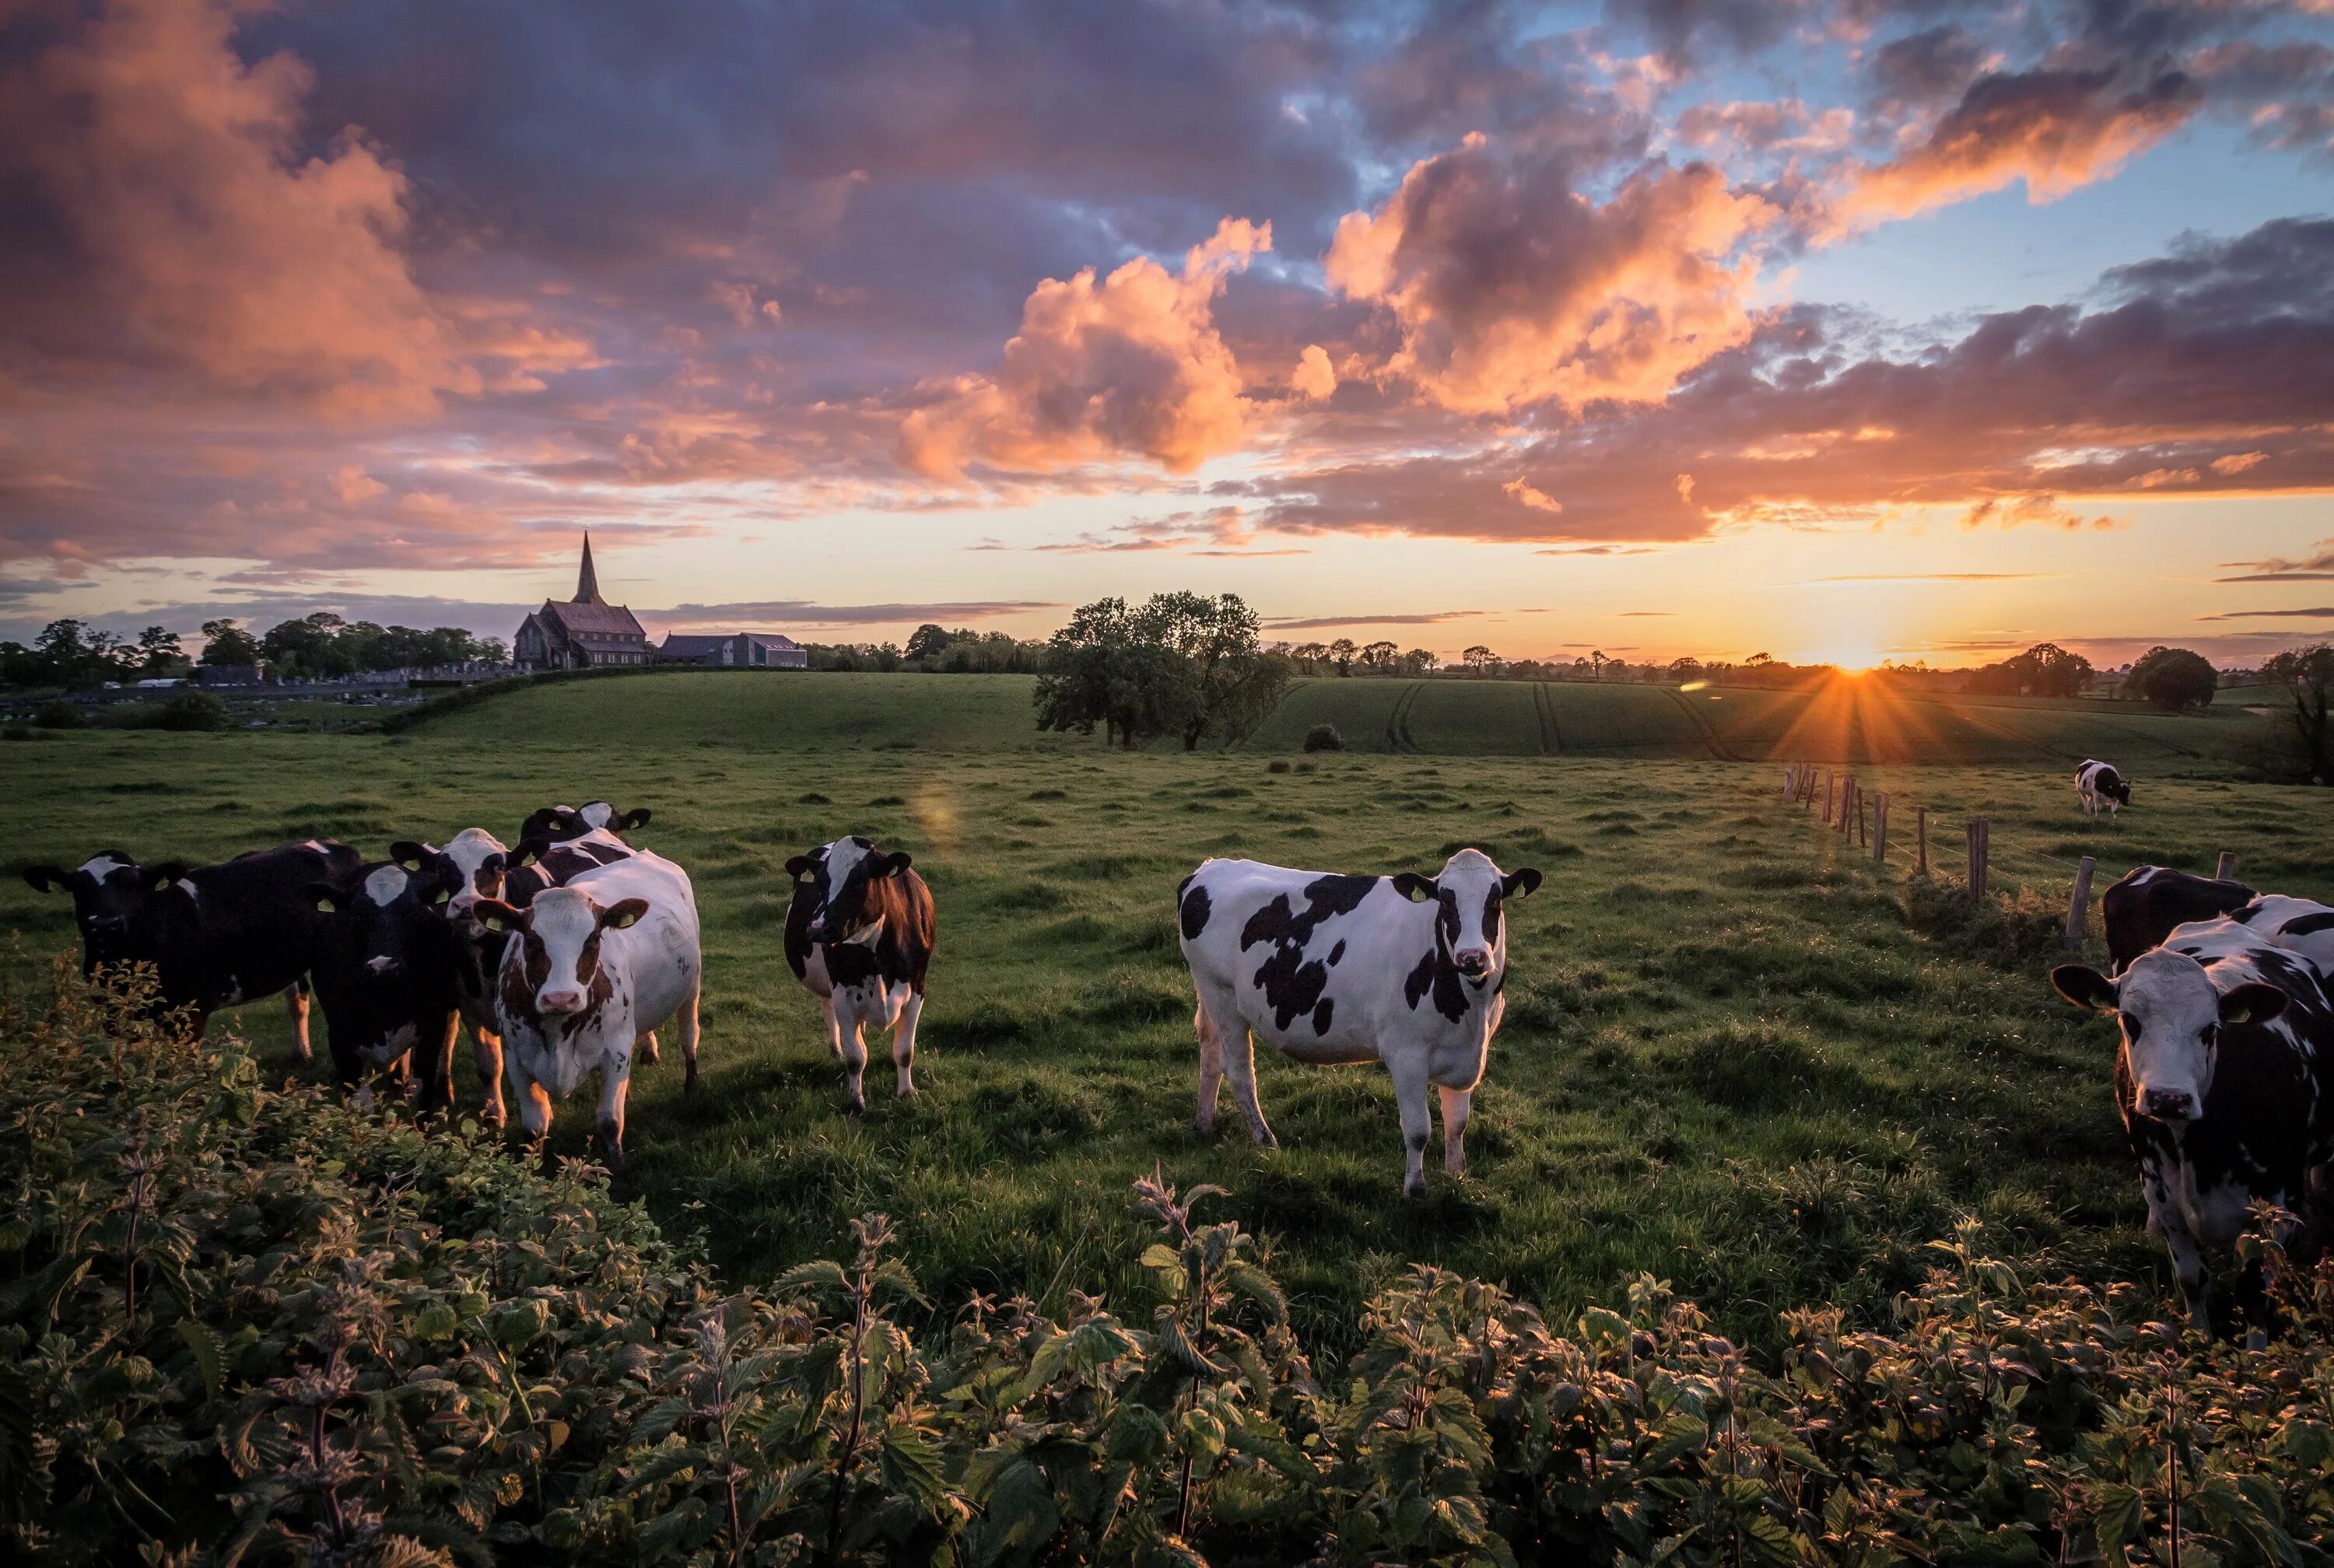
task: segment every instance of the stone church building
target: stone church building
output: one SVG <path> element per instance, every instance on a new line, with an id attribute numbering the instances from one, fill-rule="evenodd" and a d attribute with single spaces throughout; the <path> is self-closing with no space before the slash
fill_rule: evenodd
<path id="1" fill-rule="evenodd" d="M 600 592 L 587 532 L 584 540 L 577 590 L 571 601 L 547 601 L 523 621 L 512 640 L 513 660 L 520 673 L 646 664 L 653 658 L 644 630 L 627 607 L 609 604 Z"/>

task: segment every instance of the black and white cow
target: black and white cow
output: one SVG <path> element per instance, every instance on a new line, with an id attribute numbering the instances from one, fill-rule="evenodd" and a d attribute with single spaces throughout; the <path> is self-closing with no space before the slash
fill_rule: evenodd
<path id="1" fill-rule="evenodd" d="M 83 943 L 83 975 L 141 962 L 154 967 L 161 1009 L 190 1008 L 189 1024 L 198 1037 L 213 1012 L 280 991 L 286 997 L 298 1057 L 310 1061 L 307 981 L 315 935 L 310 889 L 313 884 L 352 887 L 362 864 L 357 851 L 333 841 L 313 839 L 247 853 L 217 865 L 191 869 L 177 861 L 144 866 L 121 851 L 101 851 L 71 871 L 46 865 L 27 867 L 23 877 L 36 890 L 70 892 Z"/>
<path id="2" fill-rule="evenodd" d="M 1179 938 L 1195 985 L 1201 1062 L 1197 1127 L 1212 1134 L 1220 1082 L 1227 1075 L 1255 1142 L 1268 1147 L 1277 1143 L 1257 1100 L 1252 1036 L 1260 1036 L 1288 1057 L 1316 1064 L 1383 1061 L 1393 1080 L 1405 1147 L 1404 1191 L 1414 1198 L 1425 1190 L 1423 1158 L 1430 1130 L 1429 1085 L 1441 1091 L 1447 1170 L 1465 1172 L 1463 1131 L 1502 1012 L 1507 949 L 1503 905 L 1537 890 L 1542 878 L 1536 869 L 1506 873 L 1480 851 L 1454 853 L 1436 877 L 1323 874 L 1239 860 L 1207 860 L 1178 889 Z"/>
<path id="3" fill-rule="evenodd" d="M 2334 1153 L 2334 1087 L 2325 1076 L 2334 1062 L 2334 1005 L 2327 976 L 2307 959 L 2268 942 L 2241 922 L 2222 919 L 2181 926 L 2113 980 L 2078 964 L 2052 970 L 2052 985 L 2069 1001 L 2115 1016 L 2121 1030 L 2115 1074 L 2118 1110 L 2140 1171 L 2151 1228 L 2164 1236 L 2194 1323 L 2209 1331 L 2207 1249 L 2232 1245 L 2249 1224 L 2249 1206 L 2260 1199 L 2300 1216 L 2310 1248 L 2323 1242 L 2322 1176 L 2312 1178 Z M 2266 1326 L 2256 1278 L 2241 1283 L 2238 1306 L 2258 1329 Z"/>
<path id="4" fill-rule="evenodd" d="M 562 885 L 584 871 L 629 857 L 636 851 L 612 828 L 597 828 L 564 837 L 524 836 L 507 855 L 503 899 L 522 908 L 544 889 Z"/>
<path id="5" fill-rule="evenodd" d="M 477 908 L 482 921 L 510 935 L 497 983 L 497 1016 L 524 1128 L 537 1143 L 548 1133 L 554 1098 L 565 1099 L 595 1069 L 603 1075 L 597 1125 L 608 1167 L 621 1178 L 625 1161 L 622 1141 L 625 1104 L 635 1041 L 669 1019 L 675 1021 L 688 1068 L 687 1089 L 696 1087 L 702 959 L 699 919 L 689 879 L 678 865 L 645 852 L 584 871 L 565 886 L 544 890 L 525 909 L 485 899 Z"/>
<path id="6" fill-rule="evenodd" d="M 594 800 L 576 808 L 560 804 L 539 808 L 523 822 L 518 836 L 518 842 L 538 840 L 557 843 L 598 832 L 618 835 L 649 824 L 652 813 L 645 807 L 622 812 L 608 802 Z"/>
<path id="7" fill-rule="evenodd" d="M 2132 785 L 2113 765 L 2103 762 L 2087 759 L 2076 770 L 2076 783 L 2081 803 L 2089 815 L 2095 817 L 2103 807 L 2108 811 L 2112 819 L 2120 807 L 2130 805 Z"/>
<path id="8" fill-rule="evenodd" d="M 494 1014 L 493 978 L 498 971 L 506 936 L 488 929 L 476 916 L 479 900 L 505 900 L 511 853 L 488 830 L 474 827 L 460 831 L 441 848 L 420 841 L 401 841 L 391 845 L 391 858 L 410 871 L 449 880 L 454 890 L 443 908 L 443 917 L 456 931 L 455 967 L 459 1015 L 474 1038 L 473 1058 L 481 1085 L 486 1119 L 497 1129 L 506 1125 L 506 1111 L 502 1092 L 503 1054 Z"/>
<path id="9" fill-rule="evenodd" d="M 793 974 L 822 1002 L 831 1046 L 845 1066 L 850 1109 L 864 1111 L 863 1074 L 868 1057 L 866 1037 L 892 1029 L 896 1094 L 905 1099 L 916 1093 L 912 1074 L 917 1027 L 924 1003 L 927 971 L 936 941 L 936 912 L 930 890 L 905 852 L 882 853 L 867 838 L 852 836 L 789 860 L 786 866 L 795 882 L 783 935 L 785 956 Z"/>
<path id="10" fill-rule="evenodd" d="M 386 1070 L 401 1085 L 410 1067 L 418 1072 L 422 1111 L 453 1106 L 452 1062 L 458 1028 L 462 968 L 467 958 L 465 935 L 445 914 L 460 880 L 442 863 L 412 871 L 392 860 L 364 867 L 352 890 L 321 882 L 309 890 L 319 917 L 314 976 L 335 1069 L 342 1088 L 357 1087 L 361 1104 L 371 1104 L 371 1075 Z"/>
<path id="11" fill-rule="evenodd" d="M 2253 890 L 2234 880 L 2207 879 L 2165 867 L 2150 865 L 2136 868 L 2107 889 L 2102 898 L 2103 923 L 2111 962 L 2110 973 L 2119 974 L 2139 955 L 2159 945 L 2177 926 L 2232 914 L 2255 897 Z"/>
<path id="12" fill-rule="evenodd" d="M 2324 975 L 2334 978 L 2334 907 L 2297 897 L 2272 894 L 2257 897 L 2230 916 L 2273 945 L 2296 953 L 2312 962 Z"/>

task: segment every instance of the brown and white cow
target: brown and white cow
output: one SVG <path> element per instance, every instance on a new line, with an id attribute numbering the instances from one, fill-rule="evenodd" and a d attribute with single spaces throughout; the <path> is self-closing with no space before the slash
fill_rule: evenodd
<path id="1" fill-rule="evenodd" d="M 1197 1125 L 1203 1136 L 1213 1130 L 1220 1084 L 1227 1076 L 1257 1144 L 1277 1144 L 1257 1099 L 1252 1036 L 1260 1036 L 1292 1060 L 1316 1063 L 1384 1062 L 1392 1076 L 1405 1149 L 1403 1190 L 1413 1198 L 1425 1192 L 1423 1156 L 1431 1129 L 1428 1087 L 1440 1090 L 1448 1171 L 1465 1172 L 1464 1130 L 1501 1015 L 1507 953 L 1504 903 L 1536 890 L 1542 878 L 1536 869 L 1504 872 L 1481 851 L 1465 848 L 1434 877 L 1325 874 L 1239 860 L 1209 860 L 1185 880 L 1177 895 L 1180 941 L 1195 986 L 1201 1063 Z"/>
<path id="2" fill-rule="evenodd" d="M 696 1087 L 702 963 L 699 926 L 690 880 L 677 864 L 644 851 L 580 874 L 564 887 L 545 890 L 523 910 L 506 902 L 481 900 L 477 910 L 484 924 L 509 934 L 496 986 L 497 1017 L 523 1127 L 538 1144 L 549 1130 L 553 1099 L 565 1099 L 595 1069 L 603 1075 L 597 1124 L 607 1164 L 621 1178 L 625 1167 L 622 1140 L 626 1098 L 636 1040 L 669 1019 L 676 1024 L 688 1070 L 686 1088 Z"/>
<path id="3" fill-rule="evenodd" d="M 892 1030 L 897 1095 L 905 1098 L 916 1093 L 912 1074 L 917 1027 L 924 1003 L 926 975 L 936 940 L 936 916 L 931 893 L 905 852 L 882 853 L 867 838 L 852 836 L 789 860 L 786 866 L 795 883 L 782 940 L 790 970 L 822 1002 L 830 1044 L 845 1067 L 850 1110 L 864 1111 L 863 1074 L 867 1060 L 866 1035 Z"/>

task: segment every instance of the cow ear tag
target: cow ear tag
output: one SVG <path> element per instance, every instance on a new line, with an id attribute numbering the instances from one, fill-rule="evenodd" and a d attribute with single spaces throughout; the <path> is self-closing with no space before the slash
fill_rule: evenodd
<path id="1" fill-rule="evenodd" d="M 432 900 L 433 906 L 443 906 L 450 900 L 450 891 L 441 889 L 436 898 Z"/>
<path id="2" fill-rule="evenodd" d="M 320 896 L 315 901 L 315 907 L 318 912 L 328 913 L 336 912 L 337 907 L 335 900 L 328 896 Z"/>

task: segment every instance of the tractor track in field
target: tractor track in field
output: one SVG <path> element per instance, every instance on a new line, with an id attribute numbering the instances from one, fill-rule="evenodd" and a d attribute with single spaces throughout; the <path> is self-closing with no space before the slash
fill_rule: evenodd
<path id="1" fill-rule="evenodd" d="M 1412 737 L 1407 722 L 1410 710 L 1424 685 L 1424 681 L 1415 681 L 1407 687 L 1397 698 L 1387 722 L 1385 735 L 1391 750 L 1399 753 L 1417 754 L 1420 749 Z"/>
<path id="2" fill-rule="evenodd" d="M 1541 753 L 1545 755 L 1562 755 L 1564 751 L 1562 733 L 1554 710 L 1554 700 L 1545 682 L 1533 682 L 1536 712 L 1539 722 Z"/>
<path id="3" fill-rule="evenodd" d="M 1683 692 L 1671 688 L 1667 693 L 1701 736 L 1704 744 L 1715 759 L 1739 762 L 1748 760 L 1724 743 L 1711 722 Z"/>

